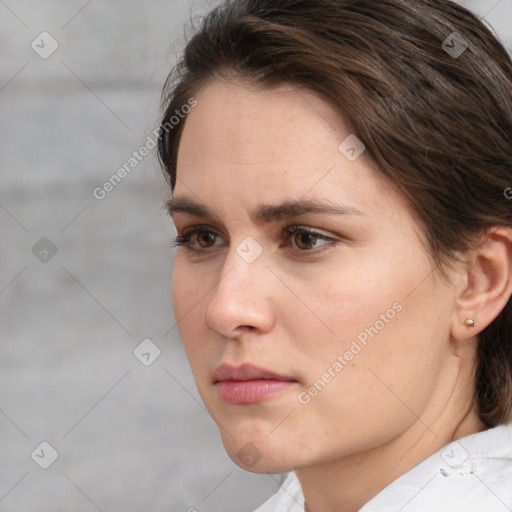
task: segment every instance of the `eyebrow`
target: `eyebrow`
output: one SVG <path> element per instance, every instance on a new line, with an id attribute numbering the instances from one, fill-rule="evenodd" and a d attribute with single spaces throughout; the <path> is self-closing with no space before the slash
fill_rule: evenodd
<path id="1" fill-rule="evenodd" d="M 301 216 L 308 214 L 353 215 L 363 215 L 360 211 L 354 207 L 349 205 L 335 204 L 328 202 L 308 199 L 306 200 L 292 200 L 286 201 L 277 205 L 261 205 L 250 212 L 250 216 L 253 221 L 261 223 L 268 223 Z M 168 211 L 171 216 L 179 213 L 187 215 L 212 219 L 220 222 L 219 218 L 212 209 L 203 204 L 197 202 L 193 199 L 188 197 L 173 197 L 165 203 Z"/>

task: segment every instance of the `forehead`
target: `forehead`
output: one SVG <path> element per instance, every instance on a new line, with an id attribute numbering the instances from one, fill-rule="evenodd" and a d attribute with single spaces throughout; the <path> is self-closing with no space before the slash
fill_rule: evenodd
<path id="1" fill-rule="evenodd" d="M 269 89 L 264 89 L 215 81 L 203 88 L 196 96 L 199 105 L 187 117 L 178 153 L 178 173 L 190 175 L 199 172 L 208 173 L 211 180 L 216 174 L 252 168 L 262 177 L 269 178 L 272 173 L 278 179 L 306 168 L 315 168 L 326 171 L 334 165 L 340 138 L 350 133 L 341 120 L 330 107 L 312 93 L 285 84 Z"/>
<path id="2" fill-rule="evenodd" d="M 393 189 L 386 180 L 374 171 L 364 153 L 355 160 L 348 159 L 339 147 L 349 137 L 354 137 L 344 119 L 326 101 L 307 89 L 284 84 L 268 89 L 215 81 L 206 86 L 195 96 L 198 104 L 186 119 L 178 155 L 176 195 L 194 196 L 208 205 L 225 203 L 233 210 L 235 204 L 250 210 L 261 204 L 277 204 L 290 199 L 308 198 L 313 200 L 331 198 L 345 204 L 357 202 L 360 210 L 367 208 L 384 208 L 383 199 Z"/>
<path id="3" fill-rule="evenodd" d="M 325 131 L 339 133 L 332 142 L 336 144 L 337 138 L 345 133 L 350 134 L 340 116 L 320 98 L 309 90 L 286 84 L 282 84 L 269 88 L 215 81 L 210 83 L 197 94 L 198 105 L 192 112 L 186 122 L 185 132 L 193 131 L 193 137 L 201 137 L 202 142 L 210 149 L 218 148 L 223 150 L 222 154 L 226 160 L 242 157 L 239 161 L 249 163 L 258 161 L 262 151 L 268 156 L 280 157 L 286 147 L 293 147 L 306 140 L 323 139 L 327 143 L 325 139 Z M 314 137 L 315 127 L 321 127 L 318 137 Z M 186 143 L 186 133 L 183 133 L 182 146 Z"/>

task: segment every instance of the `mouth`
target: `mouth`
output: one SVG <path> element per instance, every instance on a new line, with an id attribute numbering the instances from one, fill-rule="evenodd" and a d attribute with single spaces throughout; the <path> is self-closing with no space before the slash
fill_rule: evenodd
<path id="1" fill-rule="evenodd" d="M 296 380 L 290 377 L 278 374 L 270 370 L 252 365 L 246 364 L 236 367 L 225 364 L 221 364 L 215 371 L 213 375 L 213 383 L 222 399 L 227 403 L 237 405 L 245 405 L 257 403 L 275 396 L 282 393 L 293 385 L 298 384 Z"/>

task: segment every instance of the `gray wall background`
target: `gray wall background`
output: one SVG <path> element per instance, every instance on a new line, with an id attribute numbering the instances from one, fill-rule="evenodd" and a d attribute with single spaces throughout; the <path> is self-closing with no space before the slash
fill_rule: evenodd
<path id="1" fill-rule="evenodd" d="M 170 244 L 175 232 L 160 207 L 166 193 L 153 150 L 101 201 L 92 194 L 143 145 L 157 124 L 160 88 L 180 48 L 184 22 L 209 6 L 204 0 L 90 0 L 58 1 L 0 0 L 0 341 L 0 510 L 5 512 L 114 511 L 186 511 L 193 506 L 198 512 L 250 512 L 278 488 L 279 475 L 255 475 L 241 470 L 225 455 L 216 426 L 201 405 L 176 328 L 169 294 L 173 255 Z M 481 13 L 512 49 L 512 0 L 479 0 L 462 2 Z M 147 338 L 161 351 L 155 361 L 156 348 L 150 348 L 149 367 L 134 356 L 134 349 Z M 54 456 L 46 441 L 59 455 L 47 469 Z M 47 31 L 59 46 L 49 57 L 54 44 Z"/>

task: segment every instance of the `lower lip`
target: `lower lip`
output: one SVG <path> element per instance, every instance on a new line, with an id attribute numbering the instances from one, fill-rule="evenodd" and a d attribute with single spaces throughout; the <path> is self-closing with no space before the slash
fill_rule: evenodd
<path id="1" fill-rule="evenodd" d="M 266 398 L 282 392 L 297 382 L 293 381 L 286 381 L 267 379 L 259 380 L 237 381 L 234 380 L 218 381 L 215 385 L 220 395 L 225 402 L 238 405 L 251 404 L 260 402 Z"/>

